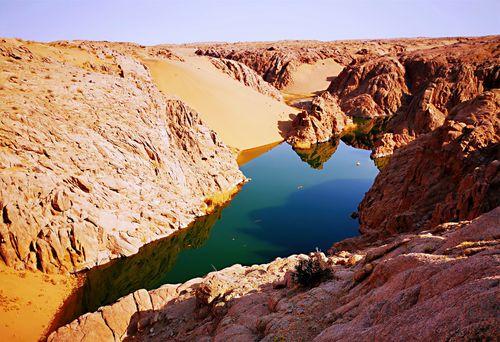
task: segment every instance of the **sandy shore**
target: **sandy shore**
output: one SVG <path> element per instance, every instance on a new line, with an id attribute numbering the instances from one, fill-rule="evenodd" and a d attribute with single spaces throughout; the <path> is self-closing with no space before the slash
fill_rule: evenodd
<path id="1" fill-rule="evenodd" d="M 237 157 L 237 162 L 240 167 L 252 160 L 269 151 L 280 144 L 280 142 L 277 142 L 269 144 L 262 146 L 257 147 L 250 149 L 244 150 L 239 153 Z"/>
<path id="2" fill-rule="evenodd" d="M 192 56 L 184 54 L 185 62 L 166 60 L 145 60 L 159 89 L 166 94 L 177 96 L 199 112 L 202 118 L 209 127 L 218 133 L 221 138 L 227 145 L 243 150 L 257 147 L 283 140 L 281 132 L 286 129 L 290 122 L 290 116 L 298 111 L 270 97 L 261 94 L 226 75 L 214 67 L 207 57 Z"/>
<path id="3" fill-rule="evenodd" d="M 19 271 L 9 268 L 0 261 L 0 341 L 36 341 L 42 338 L 50 327 L 60 308 L 76 287 L 78 283 L 76 277 L 65 275 L 50 275 L 39 272 Z"/>

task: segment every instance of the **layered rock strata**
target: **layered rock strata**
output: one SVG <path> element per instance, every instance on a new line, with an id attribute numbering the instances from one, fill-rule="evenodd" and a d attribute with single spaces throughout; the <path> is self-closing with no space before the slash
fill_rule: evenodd
<path id="1" fill-rule="evenodd" d="M 3 39 L 0 43 L 1 112 L 0 123 L 0 254 L 5 264 L 18 268 L 40 269 L 45 272 L 74 271 L 104 263 L 113 258 L 136 253 L 140 246 L 187 226 L 196 216 L 205 214 L 213 198 L 223 199 L 244 180 L 231 152 L 200 120 L 197 113 L 178 100 L 162 95 L 151 80 L 148 70 L 137 60 L 110 47 L 99 46 L 98 53 L 90 47 L 85 49 L 60 43 L 42 44 Z"/>
<path id="2" fill-rule="evenodd" d="M 153 291 L 140 290 L 124 297 L 114 304 L 85 315 L 56 331 L 49 337 L 49 341 L 72 341 L 76 339 L 84 341 L 118 341 L 122 340 L 145 341 L 223 341 L 227 340 L 248 341 L 304 340 L 319 341 L 370 341 L 374 339 L 389 340 L 445 340 L 490 339 L 499 335 L 497 310 L 499 303 L 498 271 L 500 266 L 499 252 L 500 210 L 498 208 L 471 221 L 443 224 L 419 234 L 406 234 L 350 252 L 338 251 L 330 257 L 319 255 L 332 271 L 332 277 L 311 288 L 302 288 L 296 284 L 291 272 L 300 260 L 310 258 L 304 254 L 276 260 L 268 264 L 245 267 L 237 265 L 182 284 L 165 285 Z"/>

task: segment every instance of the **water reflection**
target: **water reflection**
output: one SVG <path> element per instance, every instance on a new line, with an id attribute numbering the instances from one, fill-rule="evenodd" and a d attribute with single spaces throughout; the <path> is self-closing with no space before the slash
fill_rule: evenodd
<path id="1" fill-rule="evenodd" d="M 372 119 L 366 119 L 354 118 L 355 128 L 343 133 L 341 139 L 348 145 L 353 147 L 362 149 L 371 150 L 374 146 L 375 141 L 381 138 L 384 131 L 385 126 L 388 120 L 384 118 Z"/>
<path id="2" fill-rule="evenodd" d="M 341 140 L 348 145 L 358 149 L 372 150 L 377 140 L 381 138 L 387 122 L 387 118 L 366 119 L 354 118 L 354 126 L 355 127 L 343 132 L 341 137 L 333 137 L 330 141 L 313 145 L 308 149 L 300 149 L 294 148 L 294 150 L 300 158 L 300 159 L 308 164 L 313 168 L 319 170 L 323 169 L 323 165 L 331 158 L 337 149 Z M 389 157 L 373 159 L 376 166 L 380 170 L 387 164 Z"/>
<path id="3" fill-rule="evenodd" d="M 303 161 L 310 165 L 312 168 L 320 170 L 323 169 L 323 164 L 330 159 L 337 149 L 341 139 L 335 138 L 327 142 L 316 144 L 309 149 L 294 149 L 294 150 L 300 158 Z"/>

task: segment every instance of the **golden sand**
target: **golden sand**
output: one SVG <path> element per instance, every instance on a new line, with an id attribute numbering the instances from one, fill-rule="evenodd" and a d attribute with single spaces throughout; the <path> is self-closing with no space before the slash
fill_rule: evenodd
<path id="1" fill-rule="evenodd" d="M 77 286 L 77 278 L 69 275 L 50 275 L 39 272 L 23 271 L 17 271 L 8 267 L 0 261 L 0 341 L 36 341 L 42 338 L 51 326 L 59 310 Z"/>
<path id="2" fill-rule="evenodd" d="M 291 74 L 292 82 L 283 89 L 283 92 L 290 94 L 310 94 L 327 89 L 332 79 L 338 75 L 342 70 L 343 66 L 336 62 L 333 58 L 320 60 L 313 64 L 300 64 Z"/>

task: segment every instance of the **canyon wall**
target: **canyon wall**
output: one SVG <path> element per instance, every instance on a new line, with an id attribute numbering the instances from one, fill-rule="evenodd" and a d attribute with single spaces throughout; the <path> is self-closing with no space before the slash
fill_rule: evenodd
<path id="1" fill-rule="evenodd" d="M 500 205 L 500 89 L 487 91 L 471 100 L 460 104 L 450 111 L 444 124 L 430 133 L 423 135 L 396 151 L 379 175 L 359 206 L 361 228 L 361 233 L 392 234 L 409 230 L 419 230 L 432 227 L 443 222 L 471 219 Z"/>
<path id="2" fill-rule="evenodd" d="M 115 257 L 135 254 L 140 246 L 187 226 L 196 216 L 203 215 L 215 201 L 226 199 L 244 179 L 230 150 L 200 120 L 197 113 L 177 99 L 166 97 L 158 91 L 144 65 L 120 49 L 138 50 L 136 45 L 119 45 L 115 50 L 108 44 L 86 44 L 70 43 L 42 44 L 3 39 L 0 43 L 1 112 L 0 125 L 0 207 L 2 214 L 0 221 L 0 255 L 7 265 L 18 268 L 40 269 L 45 272 L 74 271 L 104 263 Z M 156 49 L 165 58 L 172 57 L 164 50 Z"/>
<path id="3" fill-rule="evenodd" d="M 316 137 L 312 135 L 307 139 L 311 142 L 324 141 L 327 137 L 341 134 L 344 127 L 324 122 L 337 122 L 340 114 L 350 118 L 370 119 L 382 117 L 389 118 L 383 134 L 374 147 L 372 156 L 376 158 L 388 156 L 396 149 L 407 144 L 418 136 L 432 131 L 443 124 L 450 110 L 460 103 L 473 99 L 484 91 L 499 87 L 499 69 L 500 53 L 498 49 L 500 41 L 498 37 L 487 37 L 468 40 L 445 46 L 418 48 L 396 53 L 388 53 L 381 56 L 368 49 L 366 54 L 357 57 L 334 78 L 327 90 L 331 96 L 328 97 L 331 110 L 323 114 L 323 126 L 328 126 L 328 130 L 321 130 Z M 295 140 L 303 138 L 300 131 L 291 131 L 287 140 L 293 144 Z M 303 112 L 301 122 L 309 115 L 313 118 L 316 114 L 315 109 Z"/>

